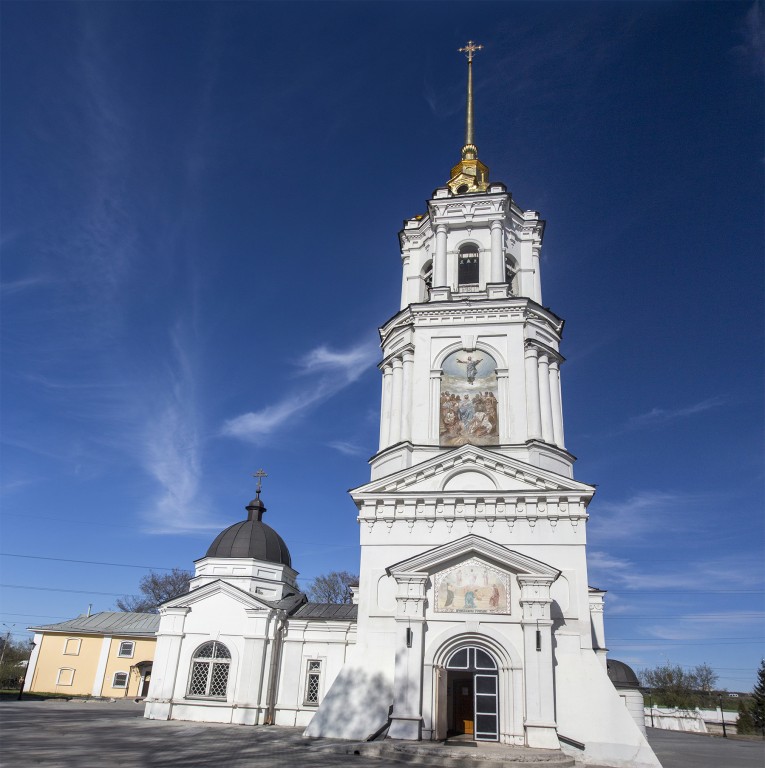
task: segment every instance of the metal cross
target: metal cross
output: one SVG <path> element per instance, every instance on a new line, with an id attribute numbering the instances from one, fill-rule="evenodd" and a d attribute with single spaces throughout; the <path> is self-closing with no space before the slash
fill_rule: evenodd
<path id="1" fill-rule="evenodd" d="M 475 52 L 483 49 L 484 45 L 473 43 L 475 41 L 469 40 L 465 47 L 458 49 L 459 52 L 465 53 L 469 62 L 472 62 Z"/>
<path id="2" fill-rule="evenodd" d="M 256 495 L 258 499 L 261 492 L 262 483 L 261 482 L 262 478 L 267 477 L 267 474 L 262 468 L 252 475 L 253 477 L 257 478 Z"/>

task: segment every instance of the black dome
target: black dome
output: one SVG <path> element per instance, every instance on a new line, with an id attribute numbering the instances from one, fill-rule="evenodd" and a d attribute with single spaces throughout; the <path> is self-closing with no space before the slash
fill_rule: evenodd
<path id="1" fill-rule="evenodd" d="M 218 535 L 207 551 L 206 557 L 229 558 L 249 558 L 291 566 L 291 557 L 285 542 L 272 528 L 261 521 L 262 514 L 267 510 L 262 501 L 256 497 L 246 508 L 248 512 L 248 519 L 230 526 Z"/>
<path id="2" fill-rule="evenodd" d="M 610 680 L 616 688 L 639 688 L 640 684 L 635 672 L 626 664 L 620 661 L 612 659 L 607 659 L 607 673 Z"/>

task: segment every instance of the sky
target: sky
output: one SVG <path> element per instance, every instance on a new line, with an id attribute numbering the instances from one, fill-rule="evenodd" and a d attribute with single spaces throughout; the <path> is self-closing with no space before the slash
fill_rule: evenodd
<path id="1" fill-rule="evenodd" d="M 542 258 L 543 303 L 564 319 L 562 385 L 567 448 L 577 457 L 576 478 L 598 486 L 588 525 L 590 583 L 607 591 L 606 636 L 611 655 L 639 669 L 660 664 L 710 664 L 730 691 L 750 690 L 765 647 L 765 530 L 763 510 L 763 4 L 749 2 L 473 3 L 449 2 L 6 2 L 2 2 L 2 71 L 0 197 L 2 327 L 1 631 L 28 638 L 27 627 L 112 608 L 150 569 L 191 568 L 221 529 L 244 518 L 257 468 L 264 467 L 265 521 L 285 538 L 303 585 L 328 570 L 358 570 L 358 524 L 347 490 L 369 480 L 368 460 L 377 448 L 380 388 L 378 327 L 397 311 L 400 289 L 399 229 L 448 178 L 463 143 L 465 60 L 456 50 L 471 38 L 486 46 L 474 60 L 476 143 L 493 179 L 505 182 L 520 206 L 538 211 L 547 222 Z"/>

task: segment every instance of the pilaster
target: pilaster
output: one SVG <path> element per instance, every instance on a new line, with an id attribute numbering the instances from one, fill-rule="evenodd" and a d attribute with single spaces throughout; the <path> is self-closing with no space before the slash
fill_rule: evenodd
<path id="1" fill-rule="evenodd" d="M 556 728 L 552 641 L 552 621 L 550 617 L 550 588 L 556 576 L 519 574 L 518 579 L 521 589 L 522 622 L 524 641 L 524 672 L 526 697 L 525 708 L 525 725 L 527 745 L 531 747 L 557 749 L 559 745 Z"/>
<path id="2" fill-rule="evenodd" d="M 389 737 L 395 739 L 420 740 L 422 732 L 422 681 L 424 657 L 424 637 L 425 591 L 428 575 L 424 573 L 397 573 L 395 576 L 397 588 L 396 601 L 396 643 L 394 681 L 394 700 Z"/>

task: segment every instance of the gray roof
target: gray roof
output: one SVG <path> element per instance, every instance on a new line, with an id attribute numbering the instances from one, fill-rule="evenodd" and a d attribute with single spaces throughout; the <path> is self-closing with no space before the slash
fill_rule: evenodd
<path id="1" fill-rule="evenodd" d="M 358 605 L 352 604 L 309 603 L 304 604 L 293 614 L 291 618 L 307 619 L 324 619 L 354 621 L 357 619 Z"/>
<path id="2" fill-rule="evenodd" d="M 610 680 L 617 689 L 626 688 L 640 688 L 639 679 L 633 670 L 626 663 L 613 659 L 607 659 L 607 673 Z"/>
<path id="3" fill-rule="evenodd" d="M 29 627 L 30 630 L 38 631 L 79 633 L 103 635 L 138 635 L 153 636 L 159 628 L 160 615 L 151 613 L 116 612 L 101 612 L 88 616 L 81 616 L 59 623 Z"/>
<path id="4" fill-rule="evenodd" d="M 206 553 L 206 557 L 227 558 L 249 558 L 291 566 L 291 556 L 283 539 L 269 526 L 262 522 L 262 516 L 267 509 L 260 499 L 255 498 L 247 505 L 248 519 L 228 527 L 217 536 Z"/>

